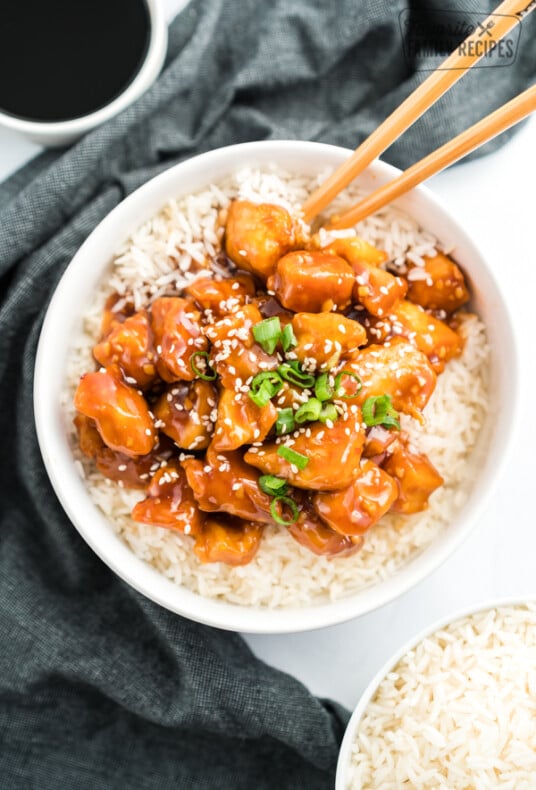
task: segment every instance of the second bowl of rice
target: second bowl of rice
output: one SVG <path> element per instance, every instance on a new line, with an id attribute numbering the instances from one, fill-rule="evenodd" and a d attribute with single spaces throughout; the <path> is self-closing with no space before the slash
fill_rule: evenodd
<path id="1" fill-rule="evenodd" d="M 51 301 L 40 338 L 35 377 L 35 412 L 40 444 L 48 473 L 63 507 L 88 544 L 121 577 L 150 598 L 169 609 L 197 621 L 227 629 L 265 633 L 306 630 L 340 622 L 361 615 L 397 597 L 439 566 L 467 535 L 483 509 L 507 454 L 516 414 L 518 371 L 514 335 L 506 306 L 488 265 L 464 230 L 428 190 L 421 187 L 357 226 L 358 235 L 386 252 L 392 262 L 406 258 L 418 264 L 422 257 L 442 250 L 452 256 L 465 273 L 471 290 L 470 319 L 463 324 L 464 353 L 449 362 L 424 413 L 425 427 L 409 417 L 402 425 L 414 444 L 429 455 L 445 482 L 425 511 L 403 519 L 390 513 L 367 534 L 362 550 L 351 556 L 328 557 L 313 555 L 276 525 L 266 527 L 260 549 L 249 564 L 233 568 L 221 562 L 202 564 L 189 548 L 188 537 L 175 531 L 134 522 L 130 513 L 141 492 L 123 489 L 101 475 L 77 449 L 73 426 L 73 393 L 80 378 L 92 363 L 92 348 L 98 338 L 101 311 L 110 293 L 129 293 L 137 309 L 160 296 L 179 292 L 189 282 L 192 265 L 218 253 L 222 243 L 221 216 L 233 199 L 278 204 L 297 217 L 307 195 L 350 154 L 344 149 L 316 143 L 273 141 L 237 145 L 198 156 L 163 172 L 128 197 L 99 224 L 70 263 Z M 376 161 L 329 209 L 336 213 L 355 202 L 360 195 L 389 180 L 399 171 L 384 163 Z"/>

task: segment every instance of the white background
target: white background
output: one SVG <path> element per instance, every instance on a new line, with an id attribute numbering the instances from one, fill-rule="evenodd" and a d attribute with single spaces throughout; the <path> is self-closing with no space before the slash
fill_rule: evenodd
<path id="1" fill-rule="evenodd" d="M 268 662 L 298 677 L 316 694 L 336 699 L 352 708 L 367 682 L 399 645 L 424 626 L 456 609 L 500 596 L 515 595 L 536 597 L 536 514 L 533 504 L 536 488 L 536 318 L 536 122 L 535 118 L 509 143 L 497 153 L 475 162 L 458 166 L 431 180 L 428 184 L 447 204 L 480 246 L 495 272 L 510 305 L 518 332 L 523 370 L 523 400 L 521 424 L 509 465 L 491 499 L 487 512 L 467 541 L 445 565 L 411 591 L 390 605 L 352 622 L 306 634 L 246 637 L 254 652 Z M 0 180 L 38 152 L 39 148 L 10 132 L 0 129 Z M 170 17 L 184 4 L 184 0 L 164 0 Z"/>

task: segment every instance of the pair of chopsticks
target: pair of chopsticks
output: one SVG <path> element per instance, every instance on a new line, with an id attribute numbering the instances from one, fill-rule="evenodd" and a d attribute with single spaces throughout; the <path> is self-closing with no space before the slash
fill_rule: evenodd
<path id="1" fill-rule="evenodd" d="M 490 16 L 440 65 L 354 152 L 339 168 L 310 195 L 303 205 L 304 219 L 309 222 L 316 216 L 376 158 L 380 155 L 475 64 L 485 55 L 484 48 L 478 46 L 480 28 L 486 28 L 488 48 L 499 41 L 536 7 L 536 0 L 504 0 Z M 331 220 L 328 226 L 332 228 L 350 227 L 477 148 L 520 121 L 536 110 L 536 84 L 412 166 L 393 181 L 370 194 L 347 212 Z"/>

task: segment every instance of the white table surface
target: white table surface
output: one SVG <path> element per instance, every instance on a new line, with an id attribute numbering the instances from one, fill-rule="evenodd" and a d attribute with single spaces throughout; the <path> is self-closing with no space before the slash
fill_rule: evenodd
<path id="1" fill-rule="evenodd" d="M 517 321 L 523 367 L 523 418 L 510 463 L 491 499 L 487 512 L 463 546 L 435 573 L 401 598 L 380 610 L 345 624 L 310 633 L 275 636 L 245 636 L 253 651 L 267 662 L 298 677 L 316 694 L 333 698 L 352 708 L 366 683 L 385 660 L 413 634 L 438 618 L 464 606 L 501 596 L 517 595 L 536 598 L 536 510 L 533 505 L 533 496 L 536 492 L 536 332 L 531 326 L 536 310 L 536 118 L 499 152 L 478 161 L 458 166 L 432 179 L 429 184 L 469 231 L 488 259 L 506 295 Z M 41 149 L 10 132 L 0 129 L 0 181 Z M 183 4 L 185 0 L 164 0 L 170 19 Z"/>

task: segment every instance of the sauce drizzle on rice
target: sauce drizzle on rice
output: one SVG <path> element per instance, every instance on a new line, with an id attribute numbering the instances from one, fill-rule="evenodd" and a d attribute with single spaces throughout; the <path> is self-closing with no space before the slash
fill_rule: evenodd
<path id="1" fill-rule="evenodd" d="M 465 462 L 485 414 L 486 398 L 482 375 L 486 354 L 482 323 L 475 317 L 467 314 L 460 322 L 458 333 L 450 332 L 458 338 L 459 347 L 443 372 L 425 412 L 427 429 L 410 416 L 401 414 L 402 435 L 408 435 L 408 451 L 417 457 L 429 453 L 446 484 L 432 496 L 430 508 L 424 516 L 387 515 L 370 531 L 360 552 L 350 557 L 310 557 L 283 528 L 272 523 L 265 527 L 260 550 L 247 567 L 201 566 L 191 552 L 192 538 L 132 522 L 128 513 L 141 494 L 112 486 L 87 462 L 81 458 L 91 494 L 132 549 L 174 580 L 207 595 L 216 595 L 245 604 L 290 605 L 324 597 L 336 598 L 388 574 L 433 538 L 456 505 L 451 489 L 467 477 Z M 88 366 L 90 348 L 98 336 L 98 315 L 105 297 L 115 290 L 118 309 L 145 310 L 158 298 L 197 298 L 193 309 L 186 308 L 188 322 L 199 307 L 206 274 L 216 268 L 216 279 L 226 265 L 221 253 L 223 229 L 228 222 L 230 198 L 254 199 L 257 203 L 269 200 L 294 211 L 312 185 L 309 179 L 292 179 L 273 173 L 236 174 L 230 182 L 168 205 L 155 219 L 138 231 L 115 259 L 110 277 L 88 317 L 80 355 L 73 359 L 73 379 Z M 210 365 L 219 371 L 217 385 L 230 375 L 236 397 L 218 425 L 226 434 L 218 438 L 229 446 L 229 421 L 236 427 L 233 410 L 246 408 L 250 418 L 243 424 L 251 428 L 251 404 L 248 394 L 256 371 L 269 370 L 268 354 L 257 342 L 251 345 L 242 321 L 227 347 L 211 351 L 215 338 L 209 338 Z M 361 254 L 381 245 L 387 252 L 390 270 L 403 272 L 420 256 L 423 262 L 438 256 L 435 240 L 419 230 L 413 221 L 390 208 L 360 226 Z M 257 309 L 257 316 L 250 315 L 252 328 L 265 318 L 259 307 L 272 316 L 276 307 L 283 327 L 290 304 L 279 306 L 269 293 L 259 301 L 259 281 L 253 282 L 249 272 L 223 299 L 213 292 L 204 313 L 205 326 L 218 328 L 218 322 L 226 322 L 239 310 Z M 315 342 L 314 328 L 308 341 L 303 340 L 284 354 L 279 346 L 276 362 L 288 364 L 296 356 L 304 373 L 311 361 L 335 364 L 345 367 L 353 352 L 344 359 L 344 331 L 336 338 L 323 338 L 322 348 L 310 348 Z M 465 422 L 463 446 L 448 448 L 449 439 L 442 412 L 450 392 L 463 393 L 468 379 L 472 383 L 460 418 Z M 315 421 L 298 426 L 297 436 L 272 438 L 275 454 L 282 443 L 291 447 L 297 442 L 308 444 L 312 432 L 328 434 L 346 429 L 351 401 L 340 404 L 339 419 L 322 424 Z M 214 443 L 215 463 L 228 464 L 227 454 L 238 449 L 219 450 L 210 430 L 218 413 L 218 396 L 213 394 L 209 411 L 202 416 L 207 432 L 198 434 L 198 447 L 182 447 L 182 456 L 195 454 L 206 445 L 206 435 Z M 272 426 L 256 424 L 239 447 L 250 446 L 248 460 L 261 467 L 263 463 L 262 431 L 274 431 Z M 282 459 L 300 512 L 309 508 L 303 500 L 305 479 L 314 466 L 301 472 Z M 388 337 L 378 353 L 403 346 L 413 349 L 409 338 Z M 276 413 L 285 407 L 283 390 L 270 400 Z M 301 402 L 315 400 L 314 391 L 306 387 L 297 392 Z M 338 278 L 353 263 L 324 249 L 323 253 L 342 261 Z M 448 351 L 429 361 L 438 369 L 445 365 Z M 340 516 L 330 522 L 347 533 L 355 534 L 355 527 L 344 528 Z M 294 577 L 280 584 L 284 568 L 294 568 Z M 334 447 L 342 447 L 342 456 L 349 439 L 347 431 Z M 223 527 L 231 531 L 240 526 L 226 518 Z M 340 509 L 340 501 L 325 494 L 322 498 Z M 295 222 L 293 233 L 304 238 L 304 228 Z M 161 429 L 166 417 L 158 413 L 156 427 Z M 341 320 L 360 326 L 351 316 L 341 316 Z M 335 241 L 323 234 L 324 248 Z M 318 489 L 328 492 L 330 487 L 319 481 Z M 193 458 L 185 462 L 185 468 L 196 464 Z M 269 291 L 280 288 L 276 283 L 269 283 Z M 165 396 L 172 396 L 172 381 Z M 405 253 L 412 248 L 412 262 Z M 251 543 L 247 546 L 248 559 L 251 555 Z M 205 551 L 205 558 L 218 556 Z M 252 297 L 252 287 L 257 289 L 257 297 Z M 438 430 L 434 428 L 434 419 L 438 417 Z M 276 473 L 282 477 L 280 461 Z M 425 357 L 425 351 L 411 352 Z M 393 281 L 397 278 L 382 269 Z M 366 379 L 366 371 L 361 370 L 361 378 Z M 312 374 L 318 379 L 320 368 Z M 332 526 L 324 525 L 331 535 Z M 232 485 L 226 498 L 231 499 Z"/>

